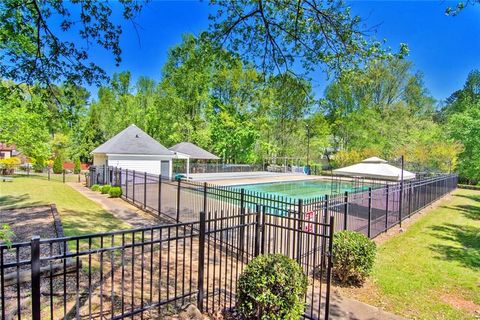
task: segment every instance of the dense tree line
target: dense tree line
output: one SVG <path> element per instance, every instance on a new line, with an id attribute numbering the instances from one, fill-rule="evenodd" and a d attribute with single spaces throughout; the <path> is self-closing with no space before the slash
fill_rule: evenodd
<path id="1" fill-rule="evenodd" d="M 6 81 L 2 83 L 0 140 L 16 143 L 25 154 L 41 161 L 58 157 L 74 160 L 91 161 L 89 152 L 133 122 L 164 145 L 169 146 L 182 141 L 191 141 L 219 155 L 227 163 L 261 163 L 263 159 L 275 157 L 296 157 L 305 159 L 308 151 L 313 164 L 327 153 L 334 166 L 346 165 L 374 155 L 391 160 L 403 155 L 415 170 L 451 171 L 458 169 L 464 177 L 478 181 L 478 124 L 480 75 L 478 71 L 470 74 L 464 88 L 452 94 L 441 109 L 437 108 L 438 103 L 429 95 L 421 73 L 414 70 L 411 62 L 395 57 L 371 61 L 364 67 L 356 67 L 342 72 L 329 84 L 320 100 L 314 98 L 310 82 L 289 73 L 265 74 L 239 56 L 218 46 L 206 36 L 185 35 L 182 43 L 171 49 L 159 82 L 142 76 L 134 82 L 128 71 L 113 75 L 109 83 L 99 88 L 98 96 L 90 99 L 87 91 L 80 87 L 68 84 L 53 87 L 55 95 L 40 86 L 20 85 L 13 95 L 9 89 L 14 83 Z M 311 147 L 307 151 L 307 139 Z"/>

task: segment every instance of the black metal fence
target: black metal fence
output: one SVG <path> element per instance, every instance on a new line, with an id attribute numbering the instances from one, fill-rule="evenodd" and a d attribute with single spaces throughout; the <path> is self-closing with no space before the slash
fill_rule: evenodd
<path id="1" fill-rule="evenodd" d="M 50 181 L 56 181 L 65 183 L 66 182 L 84 182 L 89 174 L 84 173 L 86 172 L 76 174 L 63 169 L 61 173 L 55 173 L 49 168 L 44 169 L 40 172 L 35 171 L 28 167 L 22 168 L 18 165 L 10 174 L 13 175 L 13 179 L 18 176 L 29 177 L 34 177 L 44 179 Z"/>
<path id="2" fill-rule="evenodd" d="M 293 216 L 285 217 L 266 214 L 265 209 L 259 206 L 254 210 L 211 211 L 207 214 L 201 213 L 199 221 L 83 236 L 52 239 L 33 238 L 30 242 L 12 244 L 11 248 L 0 246 L 0 319 L 70 319 L 74 318 L 145 319 L 157 319 L 176 312 L 178 308 L 188 303 L 194 303 L 203 311 L 212 313 L 234 307 L 236 299 L 236 283 L 245 265 L 254 257 L 263 253 L 281 253 L 297 260 L 310 279 L 304 317 L 310 319 L 328 318 L 330 289 L 332 239 L 334 230 L 332 216 L 326 223 L 319 220 L 307 221 Z"/>
<path id="3" fill-rule="evenodd" d="M 372 238 L 399 224 L 404 220 L 456 188 L 457 184 L 457 176 L 452 174 L 440 175 L 423 179 L 401 182 L 362 181 L 356 191 L 313 198 L 299 199 L 252 191 L 234 187 L 213 185 L 205 183 L 183 180 L 171 181 L 160 176 L 136 171 L 112 168 L 100 169 L 107 182 L 121 186 L 124 199 L 145 210 L 167 217 L 176 222 L 198 221 L 198 212 L 202 211 L 229 210 L 243 208 L 253 209 L 258 205 L 262 205 L 268 214 L 287 216 L 294 214 L 303 216 L 307 220 L 318 216 L 322 219 L 322 212 L 326 211 L 337 218 L 337 230 L 352 230 L 360 232 Z"/>

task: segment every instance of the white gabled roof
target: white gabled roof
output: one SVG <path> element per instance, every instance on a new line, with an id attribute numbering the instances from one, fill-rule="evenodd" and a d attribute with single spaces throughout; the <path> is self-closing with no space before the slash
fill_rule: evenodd
<path id="1" fill-rule="evenodd" d="M 122 131 L 95 149 L 90 154 L 120 154 L 151 155 L 174 156 L 174 152 L 168 149 L 135 125 L 133 124 Z"/>
<path id="2" fill-rule="evenodd" d="M 388 180 L 401 181 L 402 170 L 401 169 L 391 165 L 386 161 L 377 157 L 373 157 L 364 160 L 357 164 L 334 170 L 333 171 L 335 174 L 349 176 L 353 176 L 369 178 L 376 179 Z M 415 178 L 415 174 L 406 170 L 403 170 L 403 180 L 410 180 Z"/>

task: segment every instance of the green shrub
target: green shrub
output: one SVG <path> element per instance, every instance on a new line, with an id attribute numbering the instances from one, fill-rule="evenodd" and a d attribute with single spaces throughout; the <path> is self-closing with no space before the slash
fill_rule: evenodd
<path id="1" fill-rule="evenodd" d="M 281 254 L 270 254 L 256 257 L 249 263 L 240 277 L 238 283 L 238 288 L 237 309 L 241 316 L 246 319 L 299 319 L 304 311 L 304 299 L 307 289 L 308 281 L 301 268 L 295 261 Z"/>
<path id="2" fill-rule="evenodd" d="M 56 174 L 61 174 L 63 171 L 63 158 L 59 156 L 54 159 L 53 168 L 53 172 Z"/>
<path id="3" fill-rule="evenodd" d="M 97 184 L 95 184 L 91 186 L 91 190 L 94 191 L 99 191 L 101 190 L 101 186 Z"/>
<path id="4" fill-rule="evenodd" d="M 46 165 L 45 162 L 45 158 L 42 156 L 37 156 L 35 159 L 33 166 L 33 170 L 36 172 L 43 172 L 44 169 Z"/>
<path id="5" fill-rule="evenodd" d="M 111 187 L 109 191 L 109 196 L 112 198 L 117 198 L 121 196 L 122 194 L 122 189 L 119 187 Z"/>
<path id="6" fill-rule="evenodd" d="M 104 194 L 108 194 L 111 188 L 111 185 L 103 185 L 101 188 L 101 193 Z"/>
<path id="7" fill-rule="evenodd" d="M 81 171 L 81 163 L 79 158 L 77 158 L 74 163 L 74 174 L 79 174 Z"/>
<path id="8" fill-rule="evenodd" d="M 333 275 L 341 284 L 348 285 L 348 284 L 355 285 L 362 284 L 365 279 L 370 273 L 373 267 L 376 253 L 376 246 L 374 242 L 362 234 L 352 231 L 340 231 L 334 235 L 333 246 L 333 267 L 332 271 Z"/>

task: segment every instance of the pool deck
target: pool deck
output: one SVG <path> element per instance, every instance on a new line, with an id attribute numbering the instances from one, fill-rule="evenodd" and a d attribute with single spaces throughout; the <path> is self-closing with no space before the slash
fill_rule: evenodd
<path id="1" fill-rule="evenodd" d="M 286 173 L 254 172 L 250 172 L 246 173 L 243 173 L 242 176 L 231 177 L 217 173 L 211 174 L 199 174 L 191 175 L 192 180 L 206 182 L 217 185 L 228 186 L 269 183 L 279 182 L 283 182 L 307 180 L 330 179 L 330 177 L 322 176 L 299 174 Z"/>

